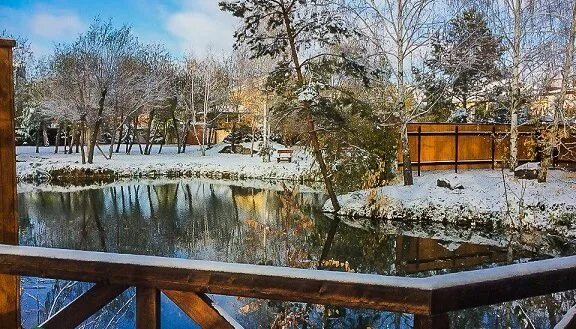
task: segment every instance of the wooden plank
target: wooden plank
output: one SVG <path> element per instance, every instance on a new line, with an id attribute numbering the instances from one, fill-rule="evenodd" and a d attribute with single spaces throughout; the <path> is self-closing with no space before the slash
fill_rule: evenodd
<path id="1" fill-rule="evenodd" d="M 418 147 L 417 151 L 418 169 L 418 176 L 421 176 L 421 164 L 422 158 L 421 160 L 421 155 L 422 133 L 422 128 L 420 125 L 418 128 L 418 136 L 417 143 Z"/>
<path id="2" fill-rule="evenodd" d="M 226 319 L 231 319 L 231 317 L 223 315 L 223 311 L 215 308 L 211 299 L 204 294 L 199 294 L 192 292 L 185 292 L 169 290 L 164 290 L 163 293 L 171 300 L 185 313 L 199 325 L 203 329 L 215 329 L 220 328 L 224 329 L 241 328 L 238 324 L 233 325 Z"/>
<path id="3" fill-rule="evenodd" d="M 351 273 L 300 269 L 155 257 L 18 246 L 0 245 L 0 273 L 85 281 L 102 282 L 167 290 L 189 291 L 247 297 L 327 304 L 346 307 L 360 307 L 426 315 L 435 315 L 480 306 L 500 303 L 530 297 L 576 289 L 576 256 L 565 257 L 486 269 L 421 278 L 396 277 Z"/>
<path id="4" fill-rule="evenodd" d="M 18 245 L 18 221 L 16 199 L 15 141 L 14 120 L 14 100 L 12 54 L 12 47 L 16 46 L 13 40 L 0 39 L 0 243 Z M 0 323 L 8 327 L 15 328 L 20 327 L 19 295 L 20 291 L 20 282 L 19 277 L 15 276 L 0 275 Z"/>
<path id="5" fill-rule="evenodd" d="M 124 255 L 105 253 L 19 246 L 10 246 L 0 245 L 0 273 L 13 274 L 93 282 L 105 281 L 114 284 L 154 287 L 163 290 L 189 291 L 246 297 L 326 304 L 347 307 L 359 307 L 375 309 L 383 309 L 400 312 L 425 314 L 429 313 L 431 293 L 428 289 L 427 279 L 417 278 L 390 277 L 365 274 L 297 269 L 280 267 L 189 260 L 147 256 Z"/>
<path id="6" fill-rule="evenodd" d="M 447 314 L 441 314 L 439 315 L 430 316 L 420 315 L 415 315 L 414 320 L 414 329 L 449 329 L 450 327 L 449 322 L 449 318 Z"/>
<path id="7" fill-rule="evenodd" d="M 568 311 L 558 324 L 553 328 L 555 329 L 569 329 L 576 328 L 576 306 L 571 307 Z"/>
<path id="8" fill-rule="evenodd" d="M 141 329 L 160 329 L 160 293 L 159 289 L 140 286 L 137 286 L 136 291 L 136 328 Z"/>
<path id="9" fill-rule="evenodd" d="M 458 173 L 458 169 L 459 151 L 459 128 L 456 124 L 455 131 L 455 135 L 454 133 L 455 139 L 455 172 Z"/>
<path id="10" fill-rule="evenodd" d="M 128 288 L 127 286 L 111 285 L 98 283 L 85 293 L 73 301 L 49 319 L 39 326 L 43 329 L 60 329 L 75 328 L 116 298 Z"/>
<path id="11" fill-rule="evenodd" d="M 576 289 L 576 281 L 574 277 L 576 273 L 576 256 L 571 256 L 511 265 L 487 269 L 441 275 L 430 278 L 432 293 L 431 314 L 439 314 L 487 305 L 491 305 L 531 297 Z"/>

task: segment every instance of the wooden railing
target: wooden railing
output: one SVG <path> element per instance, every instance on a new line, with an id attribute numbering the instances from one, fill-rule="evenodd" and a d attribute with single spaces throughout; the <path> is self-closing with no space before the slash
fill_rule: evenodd
<path id="1" fill-rule="evenodd" d="M 130 287 L 136 286 L 137 328 L 158 328 L 160 316 L 160 292 L 162 292 L 203 328 L 233 328 L 238 326 L 209 300 L 206 293 L 311 303 L 357 308 L 365 308 L 415 314 L 415 328 L 449 328 L 448 312 L 570 290 L 576 289 L 576 256 L 499 267 L 423 278 L 412 278 L 289 268 L 156 257 L 18 246 L 0 245 L 0 273 L 4 274 L 92 282 L 97 283 L 94 287 L 42 324 L 41 328 L 74 328 Z M 574 322 L 571 315 L 559 324 Z"/>

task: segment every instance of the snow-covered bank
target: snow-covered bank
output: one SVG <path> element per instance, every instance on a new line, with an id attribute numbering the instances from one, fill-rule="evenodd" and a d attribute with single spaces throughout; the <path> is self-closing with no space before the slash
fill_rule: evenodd
<path id="1" fill-rule="evenodd" d="M 565 236 L 576 236 L 576 181 L 576 174 L 562 171 L 550 171 L 548 183 L 539 183 L 533 180 L 524 180 L 515 178 L 512 173 L 488 170 L 471 170 L 457 174 L 449 172 L 424 172 L 421 177 L 416 177 L 414 186 L 392 185 L 373 190 L 357 191 L 338 197 L 342 207 L 339 213 L 346 216 L 391 219 L 406 219 L 417 221 L 460 223 L 471 225 L 486 225 L 500 227 L 526 228 L 556 232 Z M 438 187 L 438 180 L 448 181 L 453 187 L 461 184 L 462 188 Z M 334 212 L 331 204 L 328 200 L 324 206 L 324 212 Z"/>
<path id="2" fill-rule="evenodd" d="M 138 151 L 133 150 L 131 154 L 120 153 L 114 154 L 111 160 L 107 160 L 100 154 L 95 155 L 94 164 L 81 164 L 81 158 L 79 154 L 53 154 L 53 147 L 41 148 L 41 152 L 37 154 L 34 147 L 17 147 L 17 173 L 19 181 L 42 181 L 57 180 L 65 177 L 69 180 L 74 177 L 79 179 L 109 177 L 117 178 L 196 177 L 239 180 L 243 179 L 286 180 L 297 181 L 310 179 L 308 173 L 311 167 L 311 159 L 305 151 L 297 149 L 291 163 L 277 163 L 273 157 L 272 162 L 264 163 L 258 155 L 228 154 L 219 153 L 226 144 L 220 144 L 206 151 L 206 156 L 202 156 L 199 147 L 190 147 L 185 154 L 177 154 L 176 146 L 164 146 L 162 154 L 158 154 L 158 146 L 154 147 L 150 155 L 140 155 Z M 250 147 L 249 142 L 245 146 Z"/>

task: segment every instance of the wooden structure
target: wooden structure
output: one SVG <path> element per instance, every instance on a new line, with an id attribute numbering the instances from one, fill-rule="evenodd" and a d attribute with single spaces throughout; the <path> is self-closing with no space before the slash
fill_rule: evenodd
<path id="1" fill-rule="evenodd" d="M 452 124 L 430 123 L 413 123 L 408 126 L 411 158 L 414 170 L 420 175 L 421 171 L 428 170 L 453 170 L 457 172 L 461 169 L 492 169 L 499 168 L 509 153 L 509 125 L 503 124 Z M 518 155 L 519 163 L 523 163 L 535 161 L 540 161 L 540 153 L 537 146 L 538 129 L 533 125 L 519 126 L 518 149 Z M 576 153 L 563 147 L 554 153 L 553 166 L 576 165 Z M 562 141 L 568 145 L 576 143 L 576 135 Z M 398 164 L 402 167 L 402 155 L 400 150 L 398 156 Z"/>
<path id="2" fill-rule="evenodd" d="M 129 287 L 136 286 L 136 322 L 139 329 L 160 328 L 160 297 L 162 292 L 203 328 L 233 328 L 238 326 L 209 301 L 206 293 L 375 309 L 415 314 L 415 328 L 449 328 L 448 312 L 546 294 L 576 289 L 576 256 L 426 278 L 392 277 L 351 273 L 296 269 L 155 257 L 18 246 L 14 133 L 14 105 L 11 61 L 13 41 L 0 40 L 0 282 L 0 328 L 19 328 L 19 275 L 97 283 L 93 287 L 43 323 L 41 327 L 46 329 L 55 328 L 63 329 L 76 327 Z M 566 328 L 574 323 L 574 312 L 569 312 L 559 325 Z"/>
<path id="3" fill-rule="evenodd" d="M 16 200 L 15 139 L 14 114 L 14 97 L 12 55 L 12 50 L 15 45 L 13 40 L 0 39 L 0 243 L 14 245 L 18 244 L 18 222 Z M 0 275 L 0 324 L 9 328 L 19 328 L 19 298 L 20 290 L 19 285 L 20 279 L 16 276 Z"/>
<path id="4" fill-rule="evenodd" d="M 415 328 L 449 328 L 448 312 L 541 295 L 576 289 L 576 256 L 422 278 L 395 277 L 365 274 L 273 267 L 269 266 L 228 263 L 69 250 L 0 245 L 0 273 L 69 280 L 96 282 L 95 286 L 42 324 L 42 328 L 73 328 L 105 305 L 130 286 L 137 286 L 136 316 L 138 328 L 158 328 L 160 315 L 159 299 L 160 290 L 203 328 L 232 328 L 238 324 L 230 324 L 228 317 L 211 304 L 205 293 L 290 301 L 382 310 L 415 314 Z M 570 324 L 571 318 L 563 321 Z"/>
<path id="5" fill-rule="evenodd" d="M 278 150 L 277 151 L 278 155 L 277 160 L 278 163 L 282 161 L 291 162 L 294 150 L 290 149 L 280 149 Z"/>

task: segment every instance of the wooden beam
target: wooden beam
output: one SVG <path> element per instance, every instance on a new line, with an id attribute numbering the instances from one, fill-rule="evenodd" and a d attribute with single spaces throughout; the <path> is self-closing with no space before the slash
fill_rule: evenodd
<path id="1" fill-rule="evenodd" d="M 203 329 L 216 329 L 220 328 L 224 329 L 241 328 L 238 324 L 232 324 L 226 319 L 231 319 L 231 317 L 225 315 L 222 310 L 216 308 L 210 298 L 204 294 L 199 294 L 192 292 L 185 292 L 169 290 L 164 290 L 163 293 L 171 300 L 185 313 L 199 325 Z"/>
<path id="2" fill-rule="evenodd" d="M 141 329 L 160 329 L 160 306 L 161 302 L 160 297 L 160 292 L 158 289 L 139 286 L 136 289 L 136 328 Z"/>
<path id="3" fill-rule="evenodd" d="M 104 281 L 113 284 L 150 287 L 165 290 L 174 290 L 279 300 L 325 304 L 337 306 L 379 309 L 410 313 L 428 314 L 431 295 L 426 279 L 418 278 L 389 277 L 377 275 L 301 269 L 258 265 L 238 264 L 145 256 L 19 246 L 0 246 L 0 273 L 96 282 Z"/>
<path id="4" fill-rule="evenodd" d="M 414 329 L 449 329 L 450 327 L 449 322 L 449 318 L 447 314 L 442 314 L 440 315 L 429 316 L 421 315 L 415 315 L 414 320 Z"/>
<path id="5" fill-rule="evenodd" d="M 558 258 L 423 278 L 398 277 L 243 264 L 238 264 L 145 256 L 19 246 L 0 245 L 0 273 L 82 281 L 102 282 L 147 288 L 196 292 L 332 305 L 336 306 L 369 308 L 425 315 L 433 315 L 542 295 L 576 289 L 576 256 Z"/>
<path id="6" fill-rule="evenodd" d="M 127 286 L 123 286 L 103 284 L 97 284 L 80 296 L 58 312 L 53 316 L 38 327 L 44 329 L 71 329 L 75 328 L 112 301 L 127 289 Z"/>
<path id="7" fill-rule="evenodd" d="M 495 304 L 532 297 L 576 289 L 576 256 L 571 256 L 498 267 L 487 269 L 462 272 L 431 277 L 429 278 L 432 291 L 431 314 L 439 314 L 482 306 Z"/>
<path id="8" fill-rule="evenodd" d="M 567 329 L 576 328 L 576 306 L 571 307 L 568 311 L 558 324 L 553 328 L 555 329 Z"/>
<path id="9" fill-rule="evenodd" d="M 15 45 L 14 40 L 0 39 L 0 243 L 18 245 L 18 221 L 16 200 L 15 139 L 14 114 L 14 86 L 13 82 L 12 49 Z M 20 290 L 20 280 L 18 276 L 0 275 L 0 323 L 8 328 L 20 328 L 19 296 Z"/>

